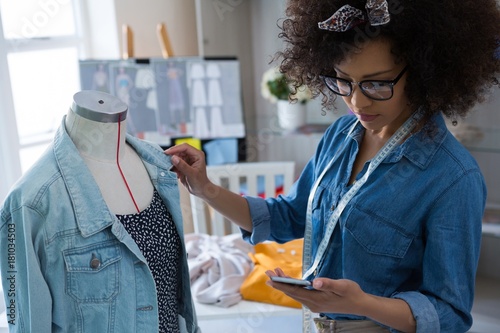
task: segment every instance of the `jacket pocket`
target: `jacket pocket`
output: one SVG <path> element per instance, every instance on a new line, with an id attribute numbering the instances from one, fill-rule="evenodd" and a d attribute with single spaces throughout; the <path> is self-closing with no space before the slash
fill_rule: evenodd
<path id="1" fill-rule="evenodd" d="M 66 266 L 66 293 L 79 302 L 84 302 L 99 303 L 112 301 L 120 291 L 120 267 L 121 253 L 118 241 L 113 240 L 93 245 L 65 250 L 63 254 Z"/>

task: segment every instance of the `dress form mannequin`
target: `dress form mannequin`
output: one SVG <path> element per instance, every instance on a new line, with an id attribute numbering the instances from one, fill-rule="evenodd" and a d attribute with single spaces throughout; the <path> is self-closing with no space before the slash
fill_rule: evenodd
<path id="1" fill-rule="evenodd" d="M 108 94 L 96 91 L 81 91 L 74 95 L 72 105 L 66 117 L 65 125 L 68 133 L 95 179 L 100 189 L 102 195 L 111 212 L 120 215 L 137 213 L 147 208 L 153 198 L 153 187 L 146 169 L 138 155 L 126 142 L 126 125 L 127 105 L 118 98 Z"/>

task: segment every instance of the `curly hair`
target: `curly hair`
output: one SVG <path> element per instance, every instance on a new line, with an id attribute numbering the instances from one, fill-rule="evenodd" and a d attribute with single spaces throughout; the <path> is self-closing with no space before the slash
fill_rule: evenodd
<path id="1" fill-rule="evenodd" d="M 464 117 L 476 102 L 482 102 L 493 84 L 498 84 L 497 76 L 500 71 L 500 59 L 494 56 L 500 46 L 500 10 L 495 0 L 388 0 L 391 21 L 386 25 L 374 27 L 368 24 L 360 25 L 346 32 L 335 32 L 318 29 L 318 22 L 324 21 L 345 4 L 364 10 L 366 1 L 360 0 L 289 0 L 285 18 L 281 22 L 279 37 L 285 41 L 285 49 L 275 55 L 281 59 L 280 69 L 295 82 L 295 88 L 305 83 L 312 89 L 314 96 L 323 95 L 323 106 L 327 109 L 335 100 L 336 96 L 325 88 L 320 75 L 334 72 L 333 65 L 341 62 L 353 52 L 360 49 L 365 41 L 380 38 L 390 40 L 395 58 L 408 64 L 408 72 L 406 91 L 410 104 L 413 108 L 424 107 L 429 115 L 442 111 L 448 117 Z"/>

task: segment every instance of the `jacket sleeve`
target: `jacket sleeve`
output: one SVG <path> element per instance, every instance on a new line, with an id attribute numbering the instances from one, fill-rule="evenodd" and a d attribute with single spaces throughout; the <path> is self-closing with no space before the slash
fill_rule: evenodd
<path id="1" fill-rule="evenodd" d="M 1 216 L 0 225 L 0 271 L 6 307 L 7 320 L 10 332 L 31 332 L 50 333 L 52 324 L 52 301 L 50 292 L 41 270 L 40 260 L 37 254 L 37 246 L 43 247 L 43 240 L 36 238 L 43 234 L 34 230 L 41 224 L 39 213 L 29 208 L 22 207 L 14 209 L 4 209 L 0 211 Z"/>

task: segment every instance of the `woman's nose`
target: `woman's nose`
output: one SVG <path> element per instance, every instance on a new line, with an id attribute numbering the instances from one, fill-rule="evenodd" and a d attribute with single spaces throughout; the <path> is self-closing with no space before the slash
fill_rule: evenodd
<path id="1" fill-rule="evenodd" d="M 366 107 L 372 103 L 372 101 L 369 97 L 365 96 L 361 90 L 358 85 L 353 85 L 353 91 L 350 97 L 350 101 L 352 105 L 359 109 Z"/>

